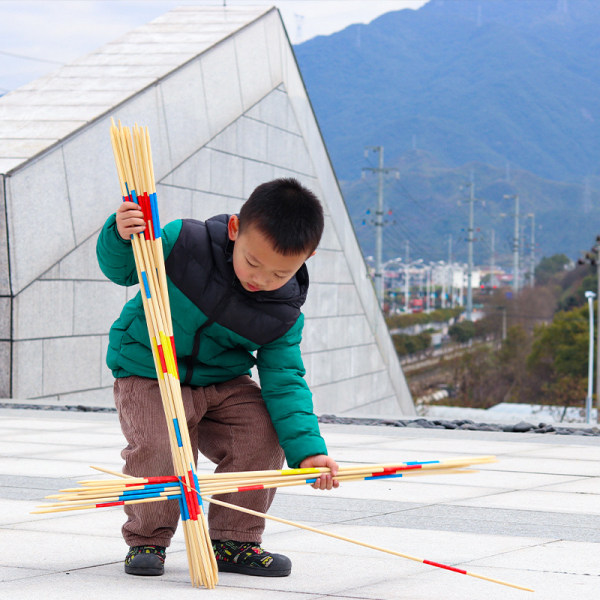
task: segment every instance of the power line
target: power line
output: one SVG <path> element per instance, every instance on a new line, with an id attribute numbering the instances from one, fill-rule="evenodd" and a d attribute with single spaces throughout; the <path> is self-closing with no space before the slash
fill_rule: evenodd
<path id="1" fill-rule="evenodd" d="M 33 61 L 63 65 L 64 62 L 47 59 L 40 58 L 23 55 L 6 51 L 0 50 L 0 55 L 10 56 L 11 57 L 29 60 Z"/>

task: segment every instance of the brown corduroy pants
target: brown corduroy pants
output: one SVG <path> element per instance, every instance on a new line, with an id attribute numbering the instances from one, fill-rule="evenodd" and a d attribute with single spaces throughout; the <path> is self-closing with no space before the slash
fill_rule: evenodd
<path id="1" fill-rule="evenodd" d="M 182 395 L 195 461 L 199 451 L 217 465 L 215 472 L 224 472 L 283 468 L 284 456 L 258 386 L 249 376 L 243 376 L 224 383 L 196 388 L 182 385 Z M 134 476 L 161 476 L 174 474 L 166 422 L 157 380 L 132 376 L 115 380 L 114 395 L 122 430 L 128 444 L 121 454 L 125 462 L 124 473 Z M 149 545 L 168 546 L 177 527 L 179 516 L 179 503 L 174 500 L 125 506 L 127 520 L 122 529 L 123 536 L 128 546 Z M 208 516 L 211 539 L 231 539 L 239 541 L 261 542 L 265 524 L 263 519 L 220 506 L 210 505 Z M 218 495 L 220 500 L 266 513 L 276 493 L 273 489 Z"/>

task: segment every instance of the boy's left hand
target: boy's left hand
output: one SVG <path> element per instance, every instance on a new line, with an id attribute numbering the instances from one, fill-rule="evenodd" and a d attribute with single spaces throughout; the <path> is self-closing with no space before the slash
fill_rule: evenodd
<path id="1" fill-rule="evenodd" d="M 322 467 L 326 467 L 330 469 L 332 473 L 322 473 L 312 485 L 313 489 L 328 490 L 339 487 L 339 482 L 335 478 L 339 468 L 337 463 L 330 457 L 326 455 L 315 455 L 304 459 L 300 464 L 300 468 Z"/>

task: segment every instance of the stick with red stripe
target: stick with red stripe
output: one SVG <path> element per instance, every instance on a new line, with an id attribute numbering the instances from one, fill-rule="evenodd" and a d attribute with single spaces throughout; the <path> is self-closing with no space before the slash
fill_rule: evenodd
<path id="1" fill-rule="evenodd" d="M 266 514 L 211 498 L 206 498 L 203 494 L 203 498 L 208 502 L 242 512 L 306 530 L 323 535 L 358 545 L 431 566 L 464 575 L 466 575 L 494 583 L 525 591 L 533 592 L 534 590 L 526 587 L 514 584 L 501 580 L 492 578 L 440 563 L 420 558 L 351 538 L 302 524 Z"/>
<path id="2" fill-rule="evenodd" d="M 166 418 L 175 474 L 178 478 L 181 494 L 180 505 L 191 577 L 193 585 L 203 585 L 209 588 L 215 587 L 218 577 L 218 571 L 199 494 L 194 490 L 198 488 L 190 439 L 182 400 L 168 296 L 168 286 L 164 266 L 156 200 L 154 177 L 148 131 L 135 126 L 132 134 L 128 127 L 117 126 L 113 123 L 111 129 L 111 139 L 123 197 L 139 203 L 146 225 L 145 232 L 132 235 L 132 246 L 156 372 Z"/>

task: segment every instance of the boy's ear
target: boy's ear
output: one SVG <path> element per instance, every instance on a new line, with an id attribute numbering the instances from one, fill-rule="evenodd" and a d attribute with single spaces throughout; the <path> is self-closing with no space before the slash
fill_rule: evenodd
<path id="1" fill-rule="evenodd" d="M 316 252 L 316 250 L 314 251 L 310 254 L 308 258 L 315 256 Z"/>
<path id="2" fill-rule="evenodd" d="M 239 233 L 239 219 L 237 215 L 230 215 L 228 223 L 228 235 L 230 240 L 234 242 L 237 238 Z"/>

